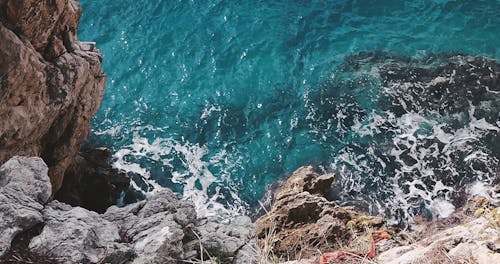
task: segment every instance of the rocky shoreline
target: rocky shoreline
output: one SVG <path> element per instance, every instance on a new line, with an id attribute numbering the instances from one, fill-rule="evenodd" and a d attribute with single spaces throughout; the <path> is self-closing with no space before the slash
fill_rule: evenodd
<path id="1" fill-rule="evenodd" d="M 272 204 L 267 212 L 253 223 L 247 215 L 230 218 L 198 218 L 193 203 L 178 197 L 169 189 L 141 201 L 122 207 L 113 205 L 122 191 L 129 186 L 129 178 L 109 165 L 110 153 L 104 148 L 85 150 L 79 149 L 89 132 L 89 121 L 98 109 L 103 95 L 106 77 L 101 68 L 102 56 L 93 43 L 78 42 L 76 33 L 81 11 L 75 0 L 40 1 L 30 0 L 0 0 L 0 121 L 0 194 L 0 263 L 286 263 L 319 263 L 326 252 L 335 257 L 335 263 L 358 263 L 365 260 L 374 263 L 500 263 L 500 188 L 495 186 L 488 197 L 476 197 L 451 217 L 412 224 L 413 231 L 395 229 L 387 226 L 384 218 L 366 215 L 353 207 L 340 206 L 326 198 L 336 177 L 332 174 L 321 175 L 310 166 L 299 168 L 274 192 Z M 385 232 L 392 237 L 377 244 L 377 257 L 368 260 L 363 252 L 376 245 L 370 240 L 376 232 Z"/>
<path id="2" fill-rule="evenodd" d="M 496 263 L 500 261 L 500 186 L 493 187 L 487 196 L 474 196 L 453 214 L 446 218 L 437 218 L 430 221 L 423 218 L 419 219 L 402 230 L 396 227 L 388 226 L 383 218 L 364 214 L 356 208 L 339 206 L 326 199 L 335 176 L 331 174 L 320 175 L 309 165 L 295 171 L 275 193 L 271 209 L 262 217 L 255 222 L 256 237 L 260 250 L 268 247 L 272 249 L 269 254 L 287 263 L 318 263 L 318 259 L 332 251 L 339 258 L 331 259 L 331 263 L 486 263 Z M 375 255 L 371 257 L 366 253 L 370 248 L 370 239 L 375 233 L 386 232 L 390 235 L 390 239 L 384 240 L 376 247 Z M 289 262 L 283 260 L 294 260 Z"/>
<path id="3" fill-rule="evenodd" d="M 172 191 L 166 190 L 146 200 L 123 207 L 112 206 L 101 214 L 79 207 L 73 207 L 56 200 L 50 201 L 52 187 L 48 175 L 48 168 L 40 157 L 29 158 L 16 156 L 0 167 L 0 240 L 0 263 L 18 263 L 13 256 L 22 259 L 26 252 L 55 260 L 59 263 L 183 263 L 183 260 L 197 262 L 208 258 L 230 259 L 236 263 L 251 263 L 245 255 L 250 255 L 248 247 L 252 235 L 253 225 L 249 217 L 243 216 L 225 220 L 215 219 L 197 218 L 194 206 L 191 202 L 178 199 Z M 11 244 L 15 237 L 35 227 L 39 227 L 40 232 L 32 237 L 23 252 L 10 252 Z"/>
<path id="4" fill-rule="evenodd" d="M 342 207 L 326 199 L 328 193 L 334 180 L 334 174 L 319 175 L 310 165 L 297 169 L 287 180 L 282 187 L 277 190 L 274 195 L 274 201 L 268 213 L 256 221 L 256 235 L 261 241 L 265 240 L 271 246 L 273 253 L 284 259 L 306 258 L 317 255 L 319 249 L 323 251 L 331 251 L 337 249 L 339 244 L 348 245 L 352 238 L 366 232 L 369 229 L 374 231 L 386 229 L 384 220 L 380 217 L 362 215 L 352 207 Z"/>
<path id="5" fill-rule="evenodd" d="M 180 199 L 168 189 L 143 201 L 122 207 L 112 206 L 101 214 L 79 207 L 74 207 L 56 200 L 50 201 L 52 187 L 48 174 L 48 168 L 41 158 L 15 156 L 0 167 L 0 263 L 29 263 L 30 258 L 35 258 L 42 263 L 283 263 L 292 260 L 296 263 L 318 263 L 318 259 L 326 252 L 364 252 L 369 246 L 369 239 L 374 233 L 382 231 L 391 234 L 391 239 L 377 246 L 377 256 L 369 263 L 459 263 L 497 263 L 500 259 L 500 188 L 491 193 L 490 197 L 477 197 L 461 210 L 451 217 L 412 225 L 413 231 L 404 231 L 386 226 L 384 218 L 364 215 L 351 207 L 342 207 L 324 198 L 334 178 L 332 174 L 320 175 L 310 166 L 303 167 L 294 172 L 275 193 L 273 205 L 268 212 L 254 223 L 246 216 L 239 216 L 231 219 L 211 218 L 198 218 L 192 202 Z M 333 263 L 351 263 L 367 257 L 362 255 L 336 259 Z"/>

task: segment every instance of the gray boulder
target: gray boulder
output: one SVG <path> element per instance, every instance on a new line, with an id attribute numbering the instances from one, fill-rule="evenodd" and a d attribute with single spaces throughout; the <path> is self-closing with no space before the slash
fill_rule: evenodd
<path id="1" fill-rule="evenodd" d="M 33 238 L 29 245 L 31 251 L 42 254 L 49 253 L 56 255 L 63 263 L 97 263 L 111 258 L 118 260 L 125 261 L 132 258 L 134 254 L 126 242 L 121 239 L 118 226 L 114 223 L 107 221 L 100 215 L 94 212 L 78 207 L 72 207 L 68 205 L 54 200 L 43 209 L 43 215 L 44 227 L 40 235 Z"/>
<path id="2" fill-rule="evenodd" d="M 232 263 L 255 263 L 251 261 L 252 255 L 255 256 L 255 247 L 249 247 L 254 230 L 254 226 L 250 218 L 246 216 L 237 216 L 229 219 L 222 219 L 217 217 L 213 217 L 198 219 L 194 230 L 201 241 L 201 244 L 210 257 L 216 258 L 220 261 L 232 261 Z M 198 240 L 194 240 L 186 245 L 186 252 L 192 252 L 199 250 L 200 244 Z"/>
<path id="3" fill-rule="evenodd" d="M 18 234 L 23 231 L 28 229 L 43 221 L 41 210 L 50 197 L 51 191 L 51 186 L 48 174 L 48 168 L 41 158 L 35 157 L 31 158 L 15 156 L 0 167 L 0 256 L 4 254 L 10 247 L 12 239 Z"/>
<path id="4" fill-rule="evenodd" d="M 255 264 L 259 263 L 260 260 L 261 262 L 260 250 L 257 244 L 257 241 L 253 238 L 246 243 L 243 247 L 238 250 L 234 258 L 233 264 Z"/>
<path id="5" fill-rule="evenodd" d="M 185 258 L 183 246 L 183 241 L 192 239 L 188 235 L 193 226 L 196 219 L 196 214 L 193 203 L 187 201 L 179 200 L 173 192 L 169 190 L 165 190 L 146 201 L 144 201 L 121 208 L 114 206 L 110 207 L 102 217 L 119 225 L 120 233 L 132 246 L 137 255 L 132 263 L 175 263 Z"/>
<path id="6" fill-rule="evenodd" d="M 184 258 L 183 241 L 187 229 L 192 226 L 196 218 L 194 207 L 191 203 L 179 200 L 170 190 L 166 190 L 146 200 L 120 208 L 116 206 L 110 207 L 105 214 L 100 214 L 78 207 L 73 207 L 57 201 L 50 202 L 43 210 L 43 220 L 45 225 L 40 235 L 32 239 L 29 246 L 32 251 L 39 253 L 51 252 L 65 263 L 175 263 Z"/>

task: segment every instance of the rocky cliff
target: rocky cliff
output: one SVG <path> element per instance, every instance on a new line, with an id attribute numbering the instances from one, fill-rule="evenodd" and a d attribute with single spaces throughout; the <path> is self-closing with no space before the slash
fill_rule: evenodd
<path id="1" fill-rule="evenodd" d="M 14 155 L 40 156 L 49 165 L 49 173 L 54 193 L 61 188 L 65 173 L 77 156 L 81 142 L 86 138 L 89 131 L 89 121 L 98 108 L 102 98 L 105 85 L 106 77 L 101 68 L 101 55 L 92 43 L 84 43 L 77 41 L 77 28 L 81 12 L 79 4 L 73 0 L 40 1 L 36 0 L 1 0 L 0 5 L 0 121 L 0 162 L 4 162 Z"/>
<path id="2" fill-rule="evenodd" d="M 101 68 L 102 57 L 94 43 L 78 42 L 76 33 L 81 11 L 78 2 L 73 0 L 38 1 L 32 0 L 0 0 L 0 121 L 0 162 L 4 162 L 14 155 L 40 156 L 48 164 L 53 196 L 60 200 L 104 213 L 105 209 L 114 204 L 121 191 L 129 186 L 129 180 L 125 175 L 114 170 L 108 165 L 109 153 L 105 150 L 90 150 L 79 153 L 80 145 L 89 133 L 89 121 L 98 109 L 104 92 L 106 77 Z"/>
<path id="3" fill-rule="evenodd" d="M 252 239 L 254 231 L 250 218 L 243 216 L 225 219 L 215 218 L 197 218 L 194 206 L 190 201 L 179 200 L 172 191 L 166 190 L 143 201 L 120 208 L 113 205 L 101 214 L 55 201 L 50 202 L 51 186 L 46 165 L 41 158 L 14 157 L 0 167 L 0 263 L 200 263 L 204 260 L 211 263 L 276 263 L 303 264 L 322 263 L 362 263 L 497 263 L 500 259 L 500 210 L 499 206 L 500 188 L 495 189 L 491 196 L 493 200 L 481 198 L 459 213 L 467 216 L 455 216 L 429 223 L 422 223 L 417 231 L 409 232 L 385 228 L 383 219 L 363 215 L 349 207 L 341 207 L 325 199 L 324 195 L 333 179 L 333 174 L 320 175 L 311 167 L 303 167 L 294 172 L 274 195 L 274 202 L 268 213 L 256 222 L 257 243 Z M 370 257 L 364 253 L 370 246 L 366 238 L 373 235 L 375 230 L 385 230 L 393 234 L 392 238 L 372 247 L 378 256 Z M 333 257 L 322 262 L 320 258 L 326 254 Z M 289 259 L 296 259 L 291 262 L 282 262 Z"/>

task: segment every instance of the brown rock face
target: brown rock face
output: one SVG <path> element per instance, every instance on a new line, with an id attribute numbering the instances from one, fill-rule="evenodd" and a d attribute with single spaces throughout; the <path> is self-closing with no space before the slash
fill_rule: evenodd
<path id="1" fill-rule="evenodd" d="M 93 46 L 76 40 L 76 31 L 81 12 L 78 3 L 73 0 L 0 0 L 0 164 L 15 155 L 41 156 L 48 165 L 54 193 L 60 189 L 65 173 L 77 155 L 81 142 L 87 137 L 89 130 L 89 120 L 97 110 L 101 101 L 105 85 L 105 76 L 101 69 L 101 55 Z"/>
<path id="2" fill-rule="evenodd" d="M 320 175 L 310 166 L 300 168 L 292 174 L 285 184 L 275 193 L 273 206 L 268 213 L 256 221 L 256 233 L 260 243 L 266 243 L 272 245 L 273 253 L 290 259 L 309 257 L 317 254 L 319 249 L 324 252 L 333 250 L 342 245 L 347 245 L 353 236 L 364 232 L 368 229 L 378 229 L 384 226 L 384 220 L 378 217 L 371 217 L 358 214 L 350 207 L 341 207 L 326 199 L 325 196 L 329 190 L 334 178 L 333 174 Z"/>

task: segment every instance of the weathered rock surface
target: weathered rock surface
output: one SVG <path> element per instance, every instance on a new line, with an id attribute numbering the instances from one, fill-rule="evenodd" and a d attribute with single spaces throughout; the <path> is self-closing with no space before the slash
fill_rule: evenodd
<path id="1" fill-rule="evenodd" d="M 53 201 L 42 210 L 44 226 L 41 234 L 31 240 L 29 247 L 32 251 L 41 254 L 52 252 L 55 255 L 64 263 L 96 263 L 107 258 L 113 257 L 123 261 L 133 257 L 134 253 L 125 243 L 120 243 L 120 239 L 118 226 L 111 222 L 103 220 L 101 216 L 94 212 L 78 207 L 72 207 L 68 205 L 57 201 Z"/>
<path id="2" fill-rule="evenodd" d="M 48 250 L 57 254 L 66 263 L 95 263 L 102 261 L 116 263 L 175 263 L 179 260 L 184 259 L 183 244 L 184 234 L 195 220 L 194 208 L 191 204 L 178 200 L 172 192 L 167 190 L 145 201 L 122 208 L 112 207 L 103 215 L 98 214 L 79 207 L 74 207 L 55 201 L 50 203 L 43 211 L 43 216 L 45 225 L 40 235 L 34 238 L 30 244 L 30 250 L 41 253 Z"/>
<path id="3" fill-rule="evenodd" d="M 0 168 L 0 259 L 7 252 L 14 237 L 38 224 L 42 226 L 41 231 L 32 237 L 27 250 L 31 253 L 50 256 L 62 263 L 180 263 L 184 260 L 198 260 L 202 258 L 201 253 L 203 247 L 207 255 L 235 263 L 251 263 L 244 253 L 250 244 L 253 231 L 253 225 L 248 217 L 242 216 L 223 221 L 217 218 L 208 218 L 198 219 L 192 202 L 178 199 L 172 191 L 164 190 L 146 200 L 123 207 L 112 206 L 103 215 L 80 207 L 73 207 L 58 201 L 53 201 L 47 204 L 51 193 L 51 184 L 47 174 L 48 169 L 41 158 L 14 157 Z"/>
<path id="4" fill-rule="evenodd" d="M 215 217 L 197 219 L 194 231 L 200 239 L 194 240 L 185 246 L 186 252 L 199 253 L 199 240 L 207 254 L 206 258 L 210 257 L 216 258 L 223 263 L 235 263 L 239 264 L 252 263 L 256 263 L 257 256 L 256 247 L 252 245 L 253 242 L 254 226 L 250 218 L 246 216 L 238 216 L 228 219 L 222 219 Z"/>
<path id="5" fill-rule="evenodd" d="M 299 169 L 293 173 L 284 185 L 275 193 L 273 206 L 268 213 L 256 221 L 256 233 L 261 243 L 269 243 L 272 247 L 275 254 L 291 259 L 316 255 L 319 249 L 324 251 L 333 250 L 340 244 L 346 245 L 353 235 L 357 232 L 363 232 L 365 228 L 379 229 L 385 225 L 381 218 L 364 216 L 362 217 L 351 208 L 337 206 L 334 202 L 328 201 L 325 197 L 334 178 L 333 174 L 319 175 L 310 165 Z"/>
<path id="6" fill-rule="evenodd" d="M 379 263 L 395 264 L 438 263 L 476 263 L 481 264 L 500 263 L 500 208 L 497 208 L 473 221 L 450 228 L 448 228 L 415 243 L 411 245 L 396 247 L 382 253 L 375 259 Z"/>
<path id="7" fill-rule="evenodd" d="M 0 5 L 0 118 L 0 162 L 4 162 L 14 155 L 41 156 L 49 167 L 49 173 L 54 193 L 60 189 L 67 169 L 75 159 L 81 144 L 89 132 L 89 120 L 97 110 L 101 101 L 105 84 L 105 76 L 101 69 L 101 54 L 91 45 L 87 45 L 76 40 L 77 27 L 81 11 L 77 2 L 73 0 L 40 1 L 36 0 L 1 0 Z"/>
<path id="8" fill-rule="evenodd" d="M 137 256 L 132 263 L 175 263 L 185 258 L 183 247 L 183 242 L 190 239 L 186 235 L 194 225 L 196 219 L 196 215 L 194 207 L 192 203 L 180 200 L 169 190 L 165 190 L 148 200 L 144 201 L 121 208 L 114 206 L 110 208 L 103 216 L 105 220 L 116 223 L 121 237 L 130 244 Z"/>
<path id="9" fill-rule="evenodd" d="M 254 237 L 252 239 L 247 242 L 244 246 L 239 249 L 233 261 L 234 264 L 254 264 L 261 263 L 263 262 L 258 262 L 262 259 L 259 253 L 257 242 Z"/>
<path id="10" fill-rule="evenodd" d="M 41 211 L 43 208 L 42 204 L 46 203 L 50 196 L 51 192 L 51 186 L 47 173 L 48 169 L 42 159 L 38 158 L 28 158 L 15 156 L 0 167 L 0 256 L 4 254 L 10 247 L 12 239 L 21 232 L 30 228 L 43 221 Z"/>
<path id="11" fill-rule="evenodd" d="M 273 250 L 266 260 L 273 263 L 300 264 L 318 263 L 319 252 L 338 250 L 334 247 L 328 247 L 314 232 L 323 232 L 324 237 L 330 237 L 331 244 L 338 242 L 343 247 L 339 250 L 351 250 L 363 252 L 369 247 L 363 236 L 369 235 L 369 229 L 380 227 L 383 222 L 381 218 L 363 216 L 349 208 L 339 207 L 323 198 L 333 180 L 333 175 L 319 175 L 310 167 L 302 167 L 292 174 L 283 186 L 276 191 L 274 204 L 269 213 L 255 223 L 261 249 L 265 247 L 264 243 Z M 430 222 L 415 222 L 411 227 L 411 231 L 392 229 L 388 232 L 393 233 L 393 239 L 380 241 L 376 246 L 377 257 L 371 260 L 355 255 L 345 255 L 331 263 L 347 263 L 370 262 L 383 264 L 404 263 L 408 264 L 431 263 L 485 263 L 500 263 L 500 210 L 498 198 L 499 189 L 497 184 L 483 196 L 472 196 L 462 208 L 448 218 L 436 219 Z M 332 215 L 329 221 L 321 221 L 321 217 L 313 216 L 321 209 Z M 337 222 L 341 224 L 332 232 L 339 232 L 340 236 L 332 235 L 329 227 Z M 308 201 L 318 204 L 322 209 L 309 205 Z M 334 210 L 345 213 L 345 215 L 334 214 Z M 277 254 L 280 258 L 278 262 L 272 255 Z M 308 245 L 313 245 L 308 249 L 303 248 Z M 304 218 L 296 217 L 301 215 L 301 211 Z"/>

